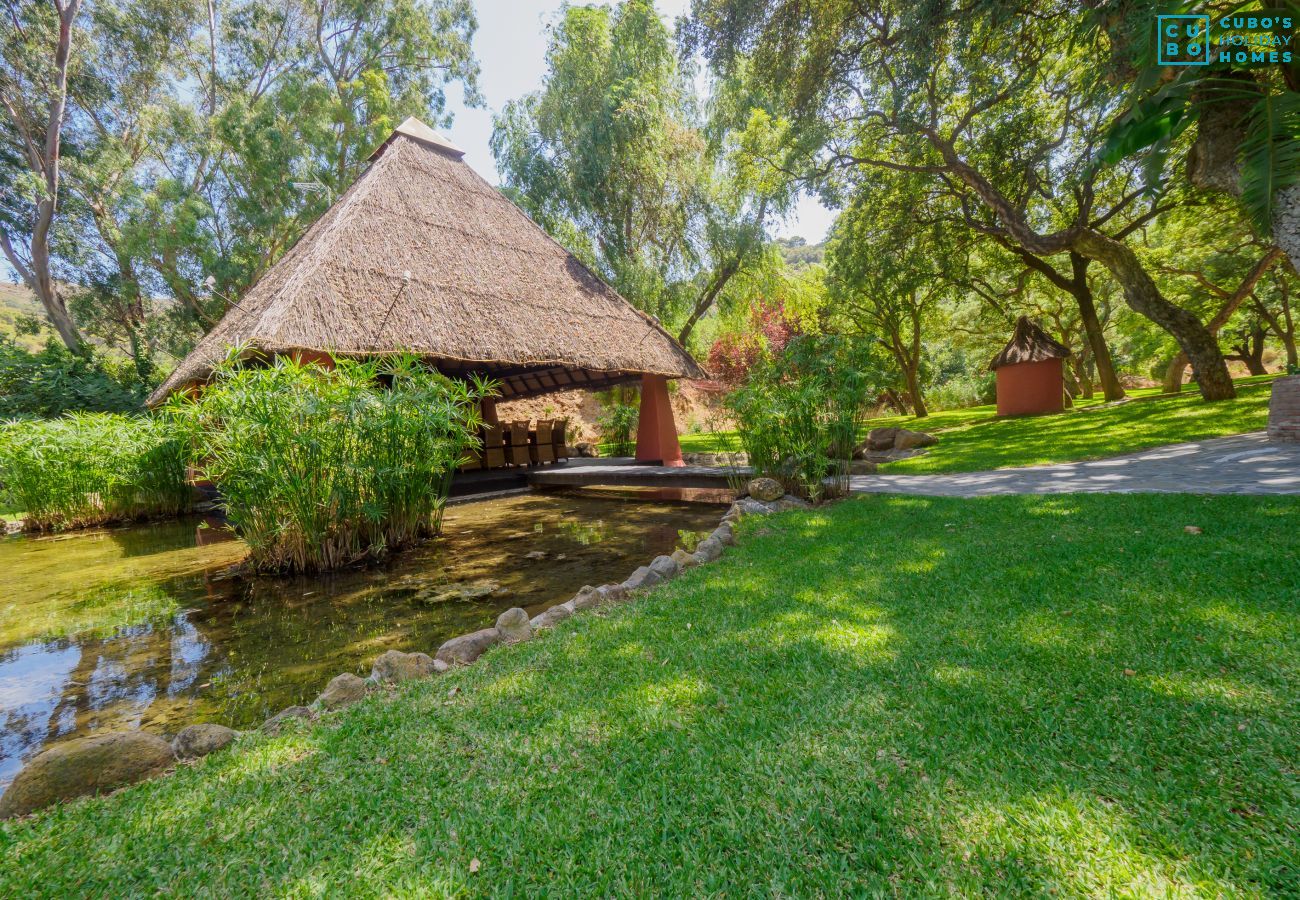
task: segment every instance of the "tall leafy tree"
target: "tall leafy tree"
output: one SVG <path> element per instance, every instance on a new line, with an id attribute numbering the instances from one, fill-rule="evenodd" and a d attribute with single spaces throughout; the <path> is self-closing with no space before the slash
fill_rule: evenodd
<path id="1" fill-rule="evenodd" d="M 691 71 L 680 63 L 674 39 L 649 0 L 627 0 L 615 7 L 567 7 L 553 28 L 543 89 L 510 103 L 496 120 L 492 147 L 506 186 L 538 222 L 650 314 L 681 325 L 679 336 L 685 341 L 739 273 L 763 255 L 763 221 L 784 202 L 759 174 L 736 161 L 744 152 L 736 136 L 751 108 L 730 103 L 722 92 L 711 124 L 728 123 L 711 130 L 694 90 Z"/>
<path id="2" fill-rule="evenodd" d="M 67 103 L 69 71 L 84 41 L 78 30 L 81 0 L 52 0 L 48 3 L 30 1 L 13 4 L 0 22 L 0 102 L 6 115 L 0 121 L 0 245 L 6 259 L 40 301 L 52 325 L 69 350 L 80 351 L 83 339 L 69 312 L 62 287 L 54 279 L 51 246 L 60 196 L 63 155 L 62 134 Z"/>
<path id="3" fill-rule="evenodd" d="M 1130 244 L 1105 229 L 1114 216 L 1103 200 L 1119 192 L 1102 189 L 1109 175 L 1091 165 L 1108 117 L 1118 104 L 1118 91 L 1090 61 L 1099 48 L 1089 43 L 1076 9 L 1066 3 L 982 3 L 960 8 L 884 0 L 840 0 L 811 4 L 795 0 L 694 0 L 691 38 L 717 68 L 728 71 L 740 60 L 778 96 L 801 126 L 824 137 L 823 178 L 852 179 L 856 170 L 889 169 L 923 175 L 945 188 L 971 214 L 972 226 L 1039 257 L 1074 253 L 1102 264 L 1119 285 L 1129 306 L 1170 333 L 1190 359 L 1207 400 L 1234 396 L 1233 384 L 1216 340 L 1194 314 L 1167 299 Z"/>

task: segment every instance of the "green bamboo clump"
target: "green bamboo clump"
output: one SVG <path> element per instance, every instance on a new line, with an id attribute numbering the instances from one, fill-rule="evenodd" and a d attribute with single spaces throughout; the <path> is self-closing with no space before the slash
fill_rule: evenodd
<path id="1" fill-rule="evenodd" d="M 192 490 L 186 481 L 184 449 L 165 422 L 149 417 L 93 413 L 71 413 L 53 420 L 15 420 L 0 425 L 0 491 L 8 508 L 22 513 L 26 530 L 47 531 L 182 514 L 192 505 Z"/>
<path id="2" fill-rule="evenodd" d="M 852 458 L 874 389 L 870 388 L 875 365 L 869 351 L 842 339 L 804 337 L 796 338 L 780 356 L 759 361 L 745 385 L 728 397 L 728 406 L 736 422 L 738 434 L 754 473 L 776 479 L 787 491 L 816 503 L 848 494 Z"/>
<path id="3" fill-rule="evenodd" d="M 252 565 L 259 570 L 295 573 L 327 571 L 380 556 L 438 533 L 453 473 L 477 438 L 481 399 L 492 390 L 491 384 L 458 382 L 422 368 L 413 357 L 397 357 L 368 363 L 339 358 L 331 368 L 279 357 L 268 366 L 254 367 L 231 361 L 218 368 L 211 382 L 195 397 L 175 397 L 167 409 L 187 437 L 193 467 L 217 486 L 231 524 L 250 547 Z"/>

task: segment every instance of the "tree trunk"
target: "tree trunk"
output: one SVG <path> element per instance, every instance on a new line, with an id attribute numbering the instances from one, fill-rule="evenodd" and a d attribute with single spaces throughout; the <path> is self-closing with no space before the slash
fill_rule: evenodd
<path id="1" fill-rule="evenodd" d="M 1106 401 L 1113 402 L 1124 398 L 1125 392 L 1116 374 L 1112 356 L 1104 335 L 1104 330 L 1097 313 L 1091 289 L 1088 284 L 1086 271 L 1089 260 L 1081 254 L 1071 251 L 1070 256 L 1074 286 L 1073 293 L 1079 308 L 1081 319 L 1095 363 L 1098 377 Z"/>
<path id="2" fill-rule="evenodd" d="M 1181 393 L 1184 375 L 1188 361 L 1187 355 L 1181 351 L 1176 352 L 1167 367 L 1162 385 L 1162 392 L 1167 393 Z"/>
<path id="3" fill-rule="evenodd" d="M 907 390 L 910 397 L 914 415 L 918 418 L 928 417 L 928 412 L 919 382 L 919 361 L 911 360 L 904 367 Z"/>
<path id="4" fill-rule="evenodd" d="M 1193 313 L 1170 302 L 1164 297 L 1131 248 L 1090 229 L 1082 229 L 1072 249 L 1103 264 L 1120 285 L 1128 305 L 1170 333 L 1179 344 L 1192 366 L 1202 397 L 1208 401 L 1231 399 L 1237 395 L 1224 357 L 1215 338 Z"/>
<path id="5" fill-rule="evenodd" d="M 1275 213 L 1272 234 L 1274 244 L 1286 254 L 1295 270 L 1300 273 L 1300 185 L 1295 185 L 1278 193 L 1275 199 Z"/>

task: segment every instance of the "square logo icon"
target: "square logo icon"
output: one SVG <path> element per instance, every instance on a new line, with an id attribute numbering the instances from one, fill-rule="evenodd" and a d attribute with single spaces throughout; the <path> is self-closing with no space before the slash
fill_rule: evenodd
<path id="1" fill-rule="evenodd" d="M 1202 14 L 1157 15 L 1157 65 L 1184 66 L 1210 65 L 1210 16 Z"/>

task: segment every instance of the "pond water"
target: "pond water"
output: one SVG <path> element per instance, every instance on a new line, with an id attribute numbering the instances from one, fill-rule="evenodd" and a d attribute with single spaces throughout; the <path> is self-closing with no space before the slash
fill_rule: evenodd
<path id="1" fill-rule="evenodd" d="M 0 792 L 33 754 L 53 742 L 98 731 L 141 728 L 169 737 L 186 724 L 205 720 L 248 729 L 285 706 L 312 701 L 332 676 L 344 671 L 367 675 L 372 658 L 389 649 L 433 653 L 446 638 L 491 625 L 501 611 L 519 605 L 533 614 L 571 597 L 581 586 L 622 580 L 655 555 L 672 552 L 681 531 L 711 531 L 721 514 L 715 503 L 667 502 L 665 493 L 590 491 L 565 494 L 533 493 L 449 506 L 442 536 L 381 566 L 309 578 L 242 577 L 233 572 L 247 550 L 219 521 L 196 519 L 50 536 L 0 538 Z"/>

